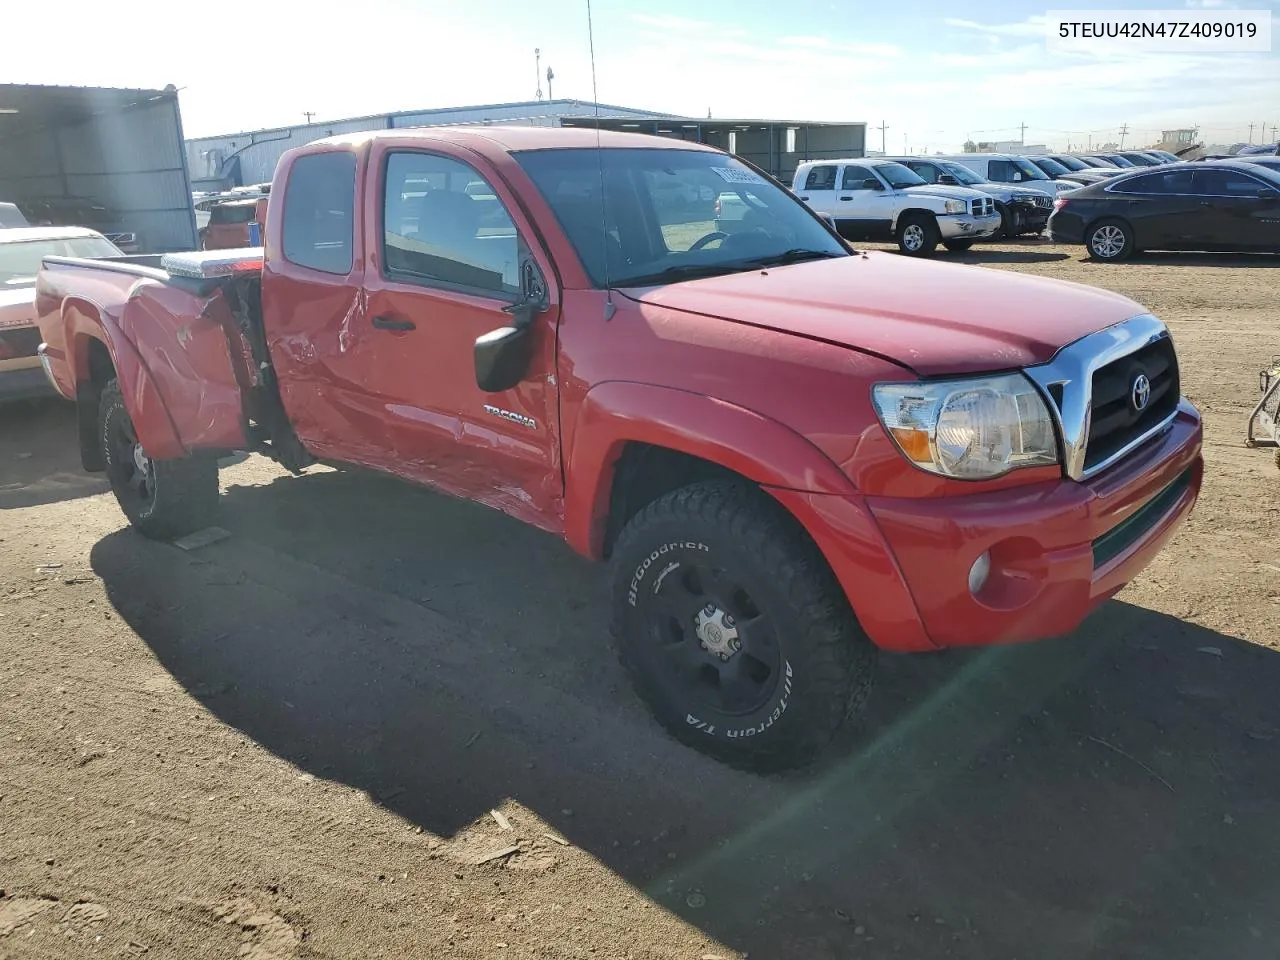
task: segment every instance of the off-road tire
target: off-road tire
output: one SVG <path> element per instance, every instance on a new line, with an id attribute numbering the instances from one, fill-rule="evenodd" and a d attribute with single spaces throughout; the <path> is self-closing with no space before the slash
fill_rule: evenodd
<path id="1" fill-rule="evenodd" d="M 940 240 L 940 233 L 935 218 L 928 214 L 910 213 L 903 216 L 899 221 L 895 235 L 900 252 L 908 256 L 921 257 L 929 257 L 933 255 Z M 913 247 L 910 241 L 912 231 L 917 229 L 923 233 L 918 246 Z"/>
<path id="2" fill-rule="evenodd" d="M 975 240 L 951 240 L 943 241 L 943 245 L 948 251 L 958 253 L 968 251 L 974 245 Z"/>
<path id="3" fill-rule="evenodd" d="M 624 526 L 613 550 L 613 635 L 622 666 L 654 716 L 676 739 L 735 768 L 764 773 L 802 766 L 816 758 L 866 699 L 873 682 L 877 650 L 861 630 L 843 592 L 815 545 L 782 507 L 755 487 L 730 481 L 709 481 L 680 488 L 649 504 Z M 772 623 L 778 664 L 776 684 L 756 708 L 738 715 L 723 713 L 700 701 L 663 669 L 662 651 L 673 649 L 668 631 L 680 629 L 678 620 L 665 611 L 668 577 L 678 578 L 712 566 L 740 585 L 766 623 Z M 704 647 L 681 647 L 684 656 L 704 657 Z M 699 644 L 688 620 L 687 639 L 675 642 Z M 743 618 L 744 652 L 752 620 Z M 677 596 L 685 596 L 683 583 L 672 583 Z"/>
<path id="4" fill-rule="evenodd" d="M 176 459 L 150 461 L 153 486 L 149 495 L 141 495 L 127 482 L 135 466 L 123 462 L 115 438 L 122 429 L 136 437 L 117 379 L 113 379 L 103 389 L 100 400 L 98 433 L 107 477 L 119 504 L 131 524 L 143 535 L 156 540 L 173 540 L 209 526 L 216 517 L 219 489 L 217 460 L 211 455 L 195 454 Z"/>
<path id="5" fill-rule="evenodd" d="M 1135 253 L 1134 234 L 1132 226 L 1126 222 L 1117 218 L 1104 218 L 1089 225 L 1085 232 L 1084 241 L 1090 258 L 1102 262 L 1116 262 L 1127 259 Z M 1104 235 L 1113 238 L 1120 237 L 1121 241 L 1117 247 L 1114 242 L 1104 246 L 1103 239 Z M 1116 249 L 1114 253 L 1108 255 L 1104 251 L 1104 247 L 1108 249 Z"/>

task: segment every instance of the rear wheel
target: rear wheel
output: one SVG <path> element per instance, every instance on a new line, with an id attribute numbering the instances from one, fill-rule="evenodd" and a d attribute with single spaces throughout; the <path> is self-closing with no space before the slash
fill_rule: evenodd
<path id="1" fill-rule="evenodd" d="M 99 406 L 99 427 L 105 471 L 119 505 L 132 525 L 148 538 L 171 540 L 210 526 L 215 516 L 219 492 L 217 462 L 211 455 L 197 454 L 170 460 L 152 460 L 143 449 L 124 403 L 118 380 L 113 379 L 103 388 Z"/>
<path id="2" fill-rule="evenodd" d="M 677 739 L 732 766 L 761 771 L 800 766 L 815 756 L 864 700 L 872 683 L 876 649 L 861 631 L 841 589 L 815 546 L 777 503 L 756 489 L 728 481 L 693 484 L 668 494 L 647 506 L 623 528 L 614 551 L 613 630 L 622 664 L 657 720 Z"/>
<path id="3" fill-rule="evenodd" d="M 1105 219 L 1092 224 L 1088 229 L 1085 236 L 1086 245 L 1092 258 L 1101 261 L 1117 261 L 1129 257 L 1134 251 L 1132 228 L 1126 222 L 1116 219 Z"/>
<path id="4" fill-rule="evenodd" d="M 899 222 L 896 239 L 901 252 L 911 256 L 927 257 L 933 255 L 940 239 L 937 223 L 931 215 L 914 213 L 905 215 Z"/>
<path id="5" fill-rule="evenodd" d="M 963 252 L 968 250 L 973 246 L 975 241 L 971 240 L 948 240 L 943 242 L 944 247 L 949 251 L 954 252 Z"/>

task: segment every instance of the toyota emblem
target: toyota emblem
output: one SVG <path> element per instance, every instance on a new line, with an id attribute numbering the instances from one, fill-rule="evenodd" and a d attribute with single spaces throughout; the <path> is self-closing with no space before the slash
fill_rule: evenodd
<path id="1" fill-rule="evenodd" d="M 1142 412 L 1148 405 L 1150 399 L 1151 385 L 1149 378 L 1143 373 L 1139 373 L 1132 382 L 1130 394 L 1131 405 L 1136 412 Z"/>

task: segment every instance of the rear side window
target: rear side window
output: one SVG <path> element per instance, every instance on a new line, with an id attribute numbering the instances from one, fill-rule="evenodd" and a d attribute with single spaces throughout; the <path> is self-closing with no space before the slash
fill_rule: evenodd
<path id="1" fill-rule="evenodd" d="M 808 191 L 835 190 L 837 167 L 824 165 L 811 168 L 807 175 L 803 189 Z"/>
<path id="2" fill-rule="evenodd" d="M 907 161 L 906 165 L 914 172 L 928 183 L 933 184 L 937 184 L 940 171 L 933 164 L 916 161 Z"/>
<path id="3" fill-rule="evenodd" d="M 1021 182 L 1028 179 L 1027 175 L 1016 167 L 1010 160 L 994 159 L 988 162 L 988 179 L 994 182 L 1009 183 Z"/>
<path id="4" fill-rule="evenodd" d="M 1115 188 L 1119 192 L 1152 195 L 1167 195 L 1188 194 L 1192 192 L 1192 173 L 1188 171 L 1179 171 L 1175 170 L 1139 176 L 1127 179 Z"/>
<path id="5" fill-rule="evenodd" d="M 353 265 L 354 200 L 356 163 L 354 154 L 345 151 L 312 154 L 300 157 L 291 165 L 283 203 L 283 252 L 285 259 L 297 265 L 327 273 L 344 276 L 351 272 Z"/>

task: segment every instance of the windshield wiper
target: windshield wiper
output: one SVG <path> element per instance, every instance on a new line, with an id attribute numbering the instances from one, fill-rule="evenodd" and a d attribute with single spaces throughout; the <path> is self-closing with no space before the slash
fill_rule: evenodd
<path id="1" fill-rule="evenodd" d="M 752 265 L 739 262 L 724 262 L 716 264 L 691 264 L 675 265 L 652 273 L 622 278 L 613 281 L 614 286 L 643 286 L 716 276 L 748 269 Z"/>
<path id="2" fill-rule="evenodd" d="M 813 260 L 837 258 L 847 256 L 847 254 L 836 251 L 824 251 L 807 248 L 794 248 L 775 254 L 754 258 L 746 262 L 750 266 L 780 266 Z"/>

